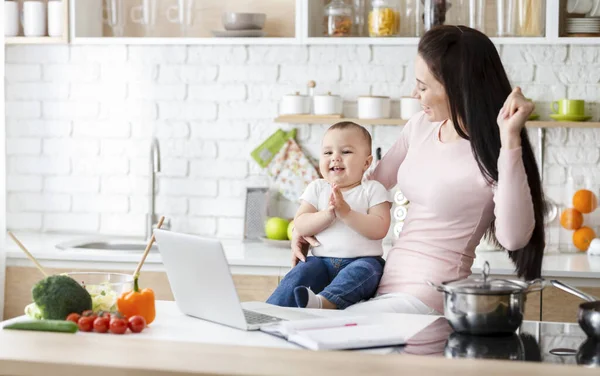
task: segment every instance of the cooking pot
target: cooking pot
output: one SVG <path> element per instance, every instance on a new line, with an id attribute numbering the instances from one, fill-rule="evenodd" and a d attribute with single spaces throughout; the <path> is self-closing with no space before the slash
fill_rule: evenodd
<path id="1" fill-rule="evenodd" d="M 580 365 L 584 365 L 590 367 L 600 367 L 600 343 L 597 339 L 593 338 L 588 338 L 579 348 L 576 355 L 576 362 Z"/>
<path id="2" fill-rule="evenodd" d="M 482 278 L 469 278 L 443 282 L 440 286 L 430 281 L 426 282 L 444 294 L 444 314 L 455 332 L 475 335 L 512 334 L 522 324 L 526 295 L 530 292 L 539 291 L 543 288 L 542 279 L 528 281 L 489 278 L 489 263 L 485 262 L 482 273 Z"/>
<path id="3" fill-rule="evenodd" d="M 579 305 L 578 318 L 578 322 L 582 330 L 586 333 L 588 337 L 600 340 L 600 300 L 560 281 L 556 280 L 551 280 L 550 283 L 556 287 L 581 298 L 588 301 Z"/>

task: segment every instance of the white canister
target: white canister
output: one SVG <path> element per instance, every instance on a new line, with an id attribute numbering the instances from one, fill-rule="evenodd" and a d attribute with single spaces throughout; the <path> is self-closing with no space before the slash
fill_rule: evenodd
<path id="1" fill-rule="evenodd" d="M 310 114 L 310 97 L 306 95 L 300 95 L 298 91 L 294 94 L 288 95 L 283 95 L 280 105 L 280 115 L 286 115 Z"/>
<path id="2" fill-rule="evenodd" d="M 22 22 L 24 35 L 28 37 L 35 37 L 46 36 L 47 22 L 47 18 L 46 3 L 39 1 L 25 1 L 23 4 L 23 17 Z"/>
<path id="3" fill-rule="evenodd" d="M 4 35 L 7 37 L 17 36 L 19 33 L 19 3 L 16 1 L 4 1 Z"/>
<path id="4" fill-rule="evenodd" d="M 313 98 L 313 113 L 316 115 L 325 115 L 342 114 L 342 101 L 341 97 L 336 95 L 332 95 L 329 91 L 326 95 L 315 95 Z"/>
<path id="5" fill-rule="evenodd" d="M 61 37 L 63 33 L 63 1 L 67 0 L 49 0 L 48 3 L 48 35 L 51 37 Z"/>
<path id="6" fill-rule="evenodd" d="M 405 120 L 409 120 L 413 116 L 423 110 L 419 100 L 415 98 L 411 97 L 402 97 L 400 101 L 400 109 L 401 119 Z"/>
<path id="7" fill-rule="evenodd" d="M 390 98 L 385 96 L 362 96 L 358 98 L 358 118 L 363 119 L 382 119 L 390 117 Z"/>

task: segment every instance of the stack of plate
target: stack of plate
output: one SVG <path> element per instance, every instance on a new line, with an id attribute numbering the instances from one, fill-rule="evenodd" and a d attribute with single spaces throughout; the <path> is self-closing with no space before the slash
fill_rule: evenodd
<path id="1" fill-rule="evenodd" d="M 600 17 L 588 17 L 584 18 L 568 18 L 566 28 L 567 33 L 571 34 L 580 33 L 600 33 Z"/>

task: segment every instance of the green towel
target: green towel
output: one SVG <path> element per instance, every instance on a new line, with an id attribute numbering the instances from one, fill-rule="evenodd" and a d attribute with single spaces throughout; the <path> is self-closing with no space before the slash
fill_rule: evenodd
<path id="1" fill-rule="evenodd" d="M 251 152 L 252 157 L 262 168 L 266 168 L 274 157 L 285 144 L 287 140 L 291 138 L 295 138 L 297 130 L 293 129 L 288 132 L 279 129 L 268 138 L 260 145 Z"/>

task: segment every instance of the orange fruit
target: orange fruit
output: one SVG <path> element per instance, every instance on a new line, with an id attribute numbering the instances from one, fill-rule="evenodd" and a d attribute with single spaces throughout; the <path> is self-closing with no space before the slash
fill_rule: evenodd
<path id="1" fill-rule="evenodd" d="M 574 194 L 572 199 L 573 207 L 582 213 L 587 214 L 593 212 L 597 208 L 598 204 L 596 195 L 592 191 L 585 189 L 580 189 Z"/>
<path id="2" fill-rule="evenodd" d="M 584 226 L 577 230 L 573 234 L 573 245 L 581 251 L 586 251 L 588 248 L 591 242 L 596 236 L 595 232 L 590 228 Z"/>
<path id="3" fill-rule="evenodd" d="M 560 222 L 563 228 L 570 230 L 576 230 L 580 228 L 583 224 L 583 220 L 584 220 L 583 216 L 580 211 L 572 208 L 566 208 L 562 213 L 560 218 Z"/>

